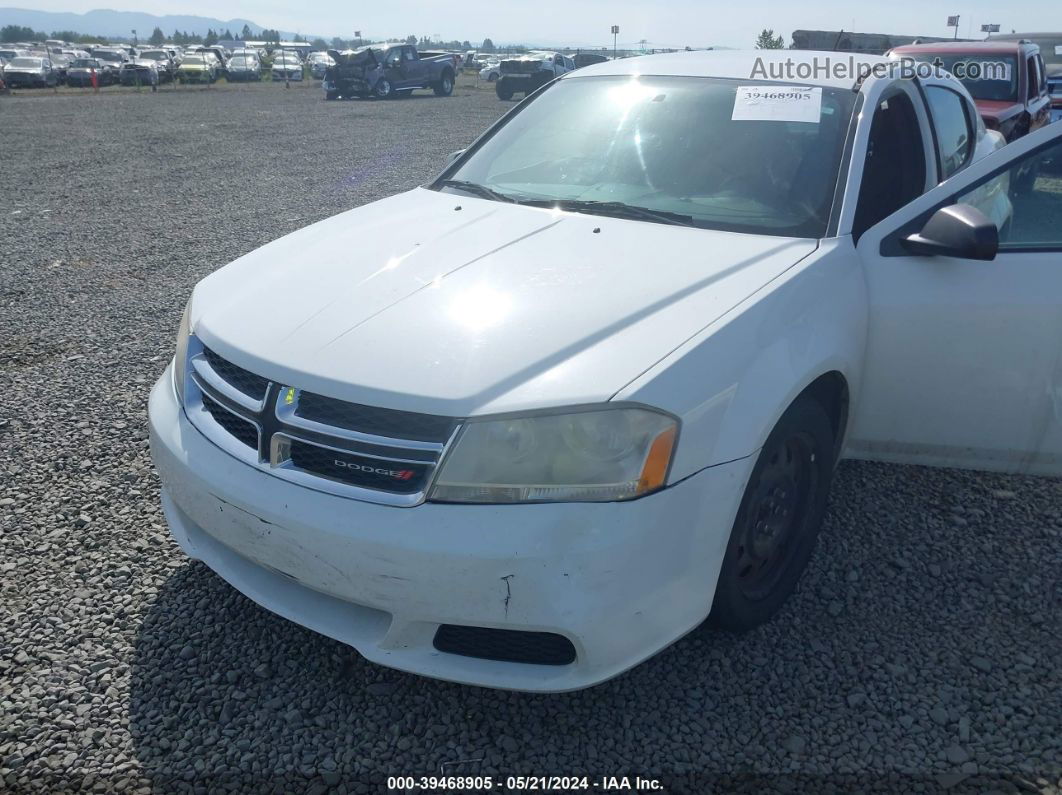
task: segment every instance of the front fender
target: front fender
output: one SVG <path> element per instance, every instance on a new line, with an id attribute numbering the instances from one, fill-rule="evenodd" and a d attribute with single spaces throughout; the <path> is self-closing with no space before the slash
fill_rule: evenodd
<path id="1" fill-rule="evenodd" d="M 817 250 L 745 300 L 619 392 L 613 399 L 637 401 L 666 409 L 682 418 L 680 439 L 669 481 L 676 482 L 706 467 L 751 456 L 759 450 L 783 412 L 805 388 L 824 373 L 839 372 L 846 380 L 852 405 L 856 402 L 867 333 L 867 289 L 850 237 L 824 240 Z"/>

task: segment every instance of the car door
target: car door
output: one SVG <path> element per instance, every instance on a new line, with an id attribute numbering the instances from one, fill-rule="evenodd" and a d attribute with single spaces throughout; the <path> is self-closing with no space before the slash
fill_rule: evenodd
<path id="1" fill-rule="evenodd" d="M 1047 88 L 1045 69 L 1041 55 L 1037 53 L 1029 57 L 1028 67 L 1030 84 L 1029 95 L 1030 130 L 1038 129 L 1050 122 L 1050 99 Z"/>
<path id="2" fill-rule="evenodd" d="M 869 310 L 866 355 L 859 400 L 854 410 L 847 449 L 852 456 L 909 463 L 1057 475 L 1062 473 L 1062 225 L 1062 125 L 1050 125 L 979 160 L 869 228 L 858 240 L 857 253 L 866 277 Z M 993 261 L 911 254 L 903 239 L 919 231 L 936 210 L 994 191 L 1007 203 L 998 252 Z M 1017 189 L 1013 177 L 1026 173 L 1031 162 L 1038 162 L 1037 179 Z"/>
<path id="3" fill-rule="evenodd" d="M 419 60 L 416 51 L 410 46 L 402 47 L 402 78 L 406 86 L 418 86 L 425 85 L 428 81 L 425 71 L 428 67 L 428 64 Z"/>
<path id="4" fill-rule="evenodd" d="M 383 67 L 384 75 L 393 88 L 400 88 L 405 84 L 405 80 L 402 59 L 402 47 L 393 47 L 388 52 L 384 60 Z"/>

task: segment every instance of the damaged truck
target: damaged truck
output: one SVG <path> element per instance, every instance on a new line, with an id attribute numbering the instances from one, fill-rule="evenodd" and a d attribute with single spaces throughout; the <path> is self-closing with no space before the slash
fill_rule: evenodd
<path id="1" fill-rule="evenodd" d="M 369 46 L 347 52 L 327 51 L 335 63 L 326 70 L 323 84 L 326 100 L 358 97 L 384 99 L 400 96 L 407 96 L 417 89 L 432 89 L 437 96 L 448 96 L 452 94 L 455 78 L 454 62 L 452 56 L 421 57 L 415 46 L 403 44 Z"/>

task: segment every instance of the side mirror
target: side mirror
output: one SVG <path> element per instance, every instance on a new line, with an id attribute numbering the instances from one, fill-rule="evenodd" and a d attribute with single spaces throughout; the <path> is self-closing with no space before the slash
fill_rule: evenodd
<path id="1" fill-rule="evenodd" d="M 462 156 L 465 153 L 466 149 L 460 149 L 449 154 L 447 160 L 447 164 L 452 163 Z"/>
<path id="2" fill-rule="evenodd" d="M 933 214 L 920 231 L 903 239 L 902 246 L 912 253 L 927 256 L 948 256 L 957 258 L 990 261 L 995 258 L 999 245 L 999 231 L 995 224 L 979 210 L 971 205 L 959 204 L 940 208 Z"/>

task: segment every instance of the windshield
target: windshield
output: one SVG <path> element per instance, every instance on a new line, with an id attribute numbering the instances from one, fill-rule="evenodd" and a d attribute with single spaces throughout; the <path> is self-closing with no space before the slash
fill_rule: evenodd
<path id="1" fill-rule="evenodd" d="M 93 59 L 77 58 L 70 64 L 71 68 L 97 68 L 97 62 Z"/>
<path id="2" fill-rule="evenodd" d="M 916 61 L 938 64 L 959 79 L 974 99 L 990 101 L 1013 101 L 1017 99 L 1018 78 L 1015 57 L 999 55 L 979 55 L 948 53 L 920 53 L 909 55 L 905 53 L 903 57 L 911 57 Z"/>
<path id="3" fill-rule="evenodd" d="M 296 64 L 299 62 L 297 56 L 289 53 L 282 53 L 275 57 L 275 62 L 280 63 L 287 63 Z"/>
<path id="4" fill-rule="evenodd" d="M 804 87 L 809 99 L 795 99 L 789 111 L 784 100 L 778 117 L 767 120 L 736 101 L 750 89 L 772 89 L 770 84 L 717 78 L 608 76 L 560 80 L 519 111 L 448 178 L 482 185 L 506 199 L 539 202 L 609 202 L 610 206 L 572 205 L 568 208 L 619 215 L 634 207 L 681 218 L 690 225 L 739 232 L 817 238 L 825 233 L 844 144 L 856 96 L 851 90 Z M 801 93 L 796 87 L 779 87 L 786 98 Z"/>
<path id="5" fill-rule="evenodd" d="M 161 60 L 166 59 L 170 56 L 164 51 L 156 50 L 142 52 L 141 55 L 142 58 L 154 60 Z"/>
<path id="6" fill-rule="evenodd" d="M 233 56 L 229 62 L 229 66 L 244 67 L 252 66 L 257 61 L 247 56 Z"/>
<path id="7" fill-rule="evenodd" d="M 12 67 L 31 68 L 38 69 L 42 67 L 42 60 L 37 58 L 17 57 L 12 60 L 8 66 Z"/>
<path id="8" fill-rule="evenodd" d="M 206 57 L 198 53 L 193 53 L 185 56 L 182 62 L 184 64 L 206 64 Z"/>
<path id="9" fill-rule="evenodd" d="M 118 53 L 109 51 L 99 51 L 101 52 L 94 53 L 97 58 L 108 61 L 122 61 L 123 59 L 122 55 Z"/>

